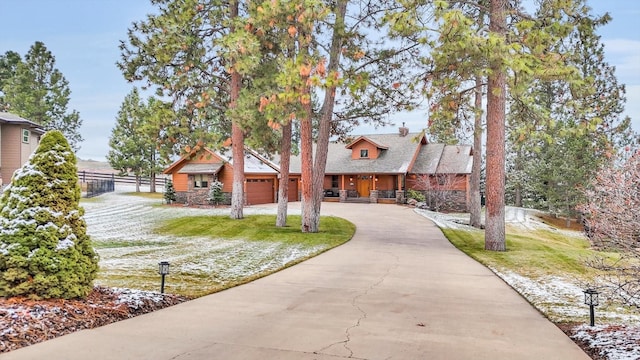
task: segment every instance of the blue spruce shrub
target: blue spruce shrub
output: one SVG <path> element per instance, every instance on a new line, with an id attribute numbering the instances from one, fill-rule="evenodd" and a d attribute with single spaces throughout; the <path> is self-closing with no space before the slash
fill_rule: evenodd
<path id="1" fill-rule="evenodd" d="M 91 292 L 98 267 L 98 257 L 92 248 L 83 217 L 85 210 L 78 205 L 81 193 L 77 175 L 76 158 L 64 136 L 58 131 L 50 131 L 43 136 L 37 149 L 26 164 L 15 172 L 9 185 L 0 197 L 0 296 L 6 297 L 17 296 L 27 296 L 33 299 L 56 298 L 68 299 L 85 297 Z"/>

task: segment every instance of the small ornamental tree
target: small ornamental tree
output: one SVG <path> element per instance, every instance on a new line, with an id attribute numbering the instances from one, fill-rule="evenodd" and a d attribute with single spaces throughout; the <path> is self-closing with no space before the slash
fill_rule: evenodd
<path id="1" fill-rule="evenodd" d="M 167 183 L 164 194 L 164 198 L 167 204 L 170 204 L 176 201 L 176 193 L 173 184 L 171 180 L 168 180 Z"/>
<path id="2" fill-rule="evenodd" d="M 6 297 L 17 296 L 27 296 L 33 299 L 56 298 L 68 299 L 85 297 L 91 292 L 98 267 L 98 257 L 91 246 L 83 217 L 84 211 L 79 205 L 81 191 L 78 183 L 76 159 L 67 141 L 60 131 L 50 131 L 43 136 L 39 146 L 26 164 L 15 172 L 9 186 L 5 190 L 0 198 L 0 296 Z"/>
<path id="3" fill-rule="evenodd" d="M 216 205 L 224 201 L 224 193 L 222 192 L 223 184 L 223 183 L 217 180 L 216 180 L 211 183 L 209 190 L 208 198 L 207 200 L 212 203 Z"/>
<path id="4" fill-rule="evenodd" d="M 612 256 L 608 254 L 597 256 L 587 262 L 590 267 L 597 269 L 600 277 L 600 289 L 612 298 L 620 300 L 624 303 L 640 308 L 640 155 L 640 150 L 621 164 L 612 163 L 600 170 L 594 182 L 593 188 L 585 192 L 586 203 L 578 208 L 584 215 L 585 232 L 591 243 L 598 249 L 614 251 L 618 256 Z"/>

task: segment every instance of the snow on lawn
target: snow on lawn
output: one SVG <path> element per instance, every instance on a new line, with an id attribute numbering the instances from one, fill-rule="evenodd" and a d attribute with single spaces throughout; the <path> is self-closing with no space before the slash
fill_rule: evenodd
<path id="1" fill-rule="evenodd" d="M 311 247 L 300 245 L 294 246 L 273 242 L 216 239 L 215 237 L 179 237 L 154 234 L 153 228 L 165 220 L 177 217 L 207 215 L 229 215 L 229 208 L 194 208 L 175 206 L 162 206 L 162 200 L 145 198 L 121 193 L 133 189 L 119 188 L 117 192 L 105 194 L 81 203 L 85 210 L 87 230 L 100 256 L 100 272 L 96 283 L 102 285 L 153 290 L 157 290 L 159 279 L 157 268 L 159 260 L 171 262 L 170 273 L 167 277 L 167 291 L 185 294 L 201 294 L 213 291 L 249 277 L 279 269 L 292 262 L 298 261 L 324 250 L 322 246 Z M 273 205 L 245 207 L 244 214 L 276 214 Z"/>
<path id="2" fill-rule="evenodd" d="M 556 323 L 588 323 L 589 309 L 584 303 L 583 287 L 580 280 L 567 277 L 553 276 L 542 277 L 534 279 L 510 271 L 491 268 L 493 272 L 511 286 L 551 320 Z M 640 316 L 632 309 L 621 307 L 606 303 L 602 303 L 596 310 L 596 324 L 606 324 L 593 327 L 585 325 L 576 326 L 572 331 L 572 338 L 587 345 L 603 358 L 611 360 L 623 360 L 640 359 L 640 329 L 637 325 L 640 321 Z M 566 232 L 568 236 L 576 236 L 576 232 L 555 229 L 541 222 L 534 216 L 535 210 L 507 207 L 505 217 L 506 224 L 524 230 L 535 230 L 540 229 Z M 469 225 L 469 214 L 447 214 L 415 209 L 417 213 L 432 220 L 441 228 L 447 228 L 459 230 L 474 230 Z"/>

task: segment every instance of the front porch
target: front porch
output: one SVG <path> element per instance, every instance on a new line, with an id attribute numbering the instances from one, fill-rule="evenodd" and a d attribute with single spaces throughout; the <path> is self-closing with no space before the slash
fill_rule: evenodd
<path id="1" fill-rule="evenodd" d="M 405 202 L 405 178 L 404 174 L 345 174 L 341 175 L 329 175 L 325 176 L 324 187 L 324 201 L 331 202 L 383 203 L 394 203 L 401 204 Z"/>

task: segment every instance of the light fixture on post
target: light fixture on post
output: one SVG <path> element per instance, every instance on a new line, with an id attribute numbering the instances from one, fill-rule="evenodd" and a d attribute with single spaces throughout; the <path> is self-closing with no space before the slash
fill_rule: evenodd
<path id="1" fill-rule="evenodd" d="M 595 320 L 594 311 L 594 307 L 599 305 L 599 292 L 594 289 L 590 288 L 589 288 L 585 290 L 584 291 L 584 303 L 590 307 L 590 326 L 594 326 Z"/>
<path id="2" fill-rule="evenodd" d="M 169 273 L 169 269 L 170 263 L 166 261 L 163 261 L 158 263 L 159 268 L 158 272 L 161 276 L 161 293 L 164 293 L 165 280 L 165 276 Z"/>

